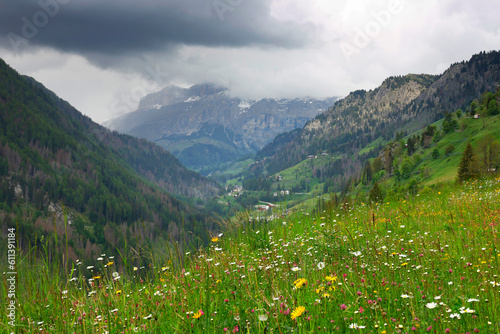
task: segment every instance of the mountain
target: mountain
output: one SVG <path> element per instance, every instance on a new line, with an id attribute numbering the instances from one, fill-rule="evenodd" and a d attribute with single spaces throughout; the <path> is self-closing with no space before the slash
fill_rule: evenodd
<path id="1" fill-rule="evenodd" d="M 106 126 L 117 131 L 155 142 L 174 154 L 184 165 L 207 174 L 218 169 L 221 164 L 234 161 L 238 158 L 261 149 L 280 133 L 303 127 L 306 122 L 332 105 L 336 98 L 321 100 L 307 98 L 301 99 L 278 99 L 246 100 L 229 96 L 227 89 L 210 84 L 204 84 L 185 88 L 173 86 L 166 87 L 162 91 L 145 96 L 141 101 L 138 110 L 107 122 Z"/>
<path id="2" fill-rule="evenodd" d="M 111 131 L 93 122 L 33 79 L 21 76 L 0 59 L 0 221 L 3 227 L 12 223 L 16 216 L 21 244 L 36 243 L 40 236 L 53 231 L 63 231 L 62 211 L 69 213 L 71 225 L 68 230 L 71 247 L 72 258 L 82 258 L 106 249 L 114 251 L 116 246 L 123 252 L 126 245 L 139 247 L 139 243 L 150 243 L 163 239 L 180 240 L 182 233 L 190 232 L 195 235 L 182 238 L 201 240 L 206 239 L 206 231 L 212 229 L 212 219 L 204 212 L 182 201 L 183 197 L 213 198 L 219 191 L 218 185 L 196 173 L 188 170 L 172 155 L 155 144 Z M 47 218 L 52 216 L 51 212 L 58 213 L 57 224 L 47 223 Z"/>
<path id="3" fill-rule="evenodd" d="M 277 139 L 256 155 L 264 161 L 260 169 L 275 173 L 295 165 L 306 159 L 308 155 L 315 155 L 324 152 L 341 157 L 328 165 L 316 170 L 316 174 L 322 179 L 334 178 L 338 186 L 347 181 L 350 176 L 360 172 L 363 161 L 380 151 L 375 148 L 370 151 L 360 152 L 365 146 L 377 140 L 388 141 L 419 129 L 461 108 L 466 109 L 476 97 L 486 91 L 494 91 L 500 83 L 500 52 L 493 51 L 488 53 L 483 52 L 474 56 L 468 61 L 454 64 L 441 75 L 410 74 L 405 76 L 391 77 L 385 80 L 378 88 L 369 91 L 361 90 L 353 92 L 343 99 L 336 102 L 334 106 L 307 123 L 303 129 L 288 136 L 288 141 Z"/>

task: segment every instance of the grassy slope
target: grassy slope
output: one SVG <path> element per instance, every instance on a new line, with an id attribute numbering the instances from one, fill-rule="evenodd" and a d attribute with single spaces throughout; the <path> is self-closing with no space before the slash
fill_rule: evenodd
<path id="1" fill-rule="evenodd" d="M 463 117 L 459 120 L 459 124 L 466 124 L 467 128 L 462 132 L 453 132 L 448 134 L 434 146 L 421 152 L 422 156 L 424 160 L 416 169 L 428 167 L 431 169 L 430 179 L 424 180 L 424 185 L 429 185 L 447 181 L 451 181 L 455 179 L 457 174 L 459 162 L 462 154 L 468 142 L 471 142 L 473 146 L 477 146 L 477 143 L 481 141 L 486 135 L 490 134 L 499 141 L 500 137 L 500 116 L 484 117 L 484 124 L 482 119 L 465 118 Z M 454 145 L 455 149 L 449 156 L 444 155 L 445 148 L 450 145 Z M 433 159 L 431 155 L 434 148 L 438 149 L 441 155 L 438 159 Z M 440 128 L 442 121 L 433 123 Z"/>
<path id="2" fill-rule="evenodd" d="M 57 265 L 39 264 L 30 257 L 19 257 L 18 267 L 17 324 L 18 333 L 105 333 L 137 332 L 149 333 L 222 333 L 235 331 L 257 333 L 287 333 L 348 332 L 351 327 L 358 326 L 358 333 L 434 332 L 441 333 L 460 333 L 471 332 L 492 333 L 500 331 L 500 280 L 498 276 L 499 249 L 498 236 L 498 211 L 500 207 L 500 178 L 474 182 L 461 186 L 442 185 L 429 195 L 418 196 L 411 200 L 391 201 L 375 208 L 360 205 L 339 211 L 327 210 L 316 217 L 305 212 L 266 223 L 252 222 L 244 215 L 226 227 L 225 235 L 213 241 L 212 247 L 187 256 L 183 266 L 171 266 L 177 255 L 174 250 L 166 253 L 148 252 L 141 254 L 152 258 L 152 267 L 128 268 L 129 277 L 121 273 L 114 275 L 114 259 L 105 258 L 76 266 L 69 279 L 59 280 L 55 274 L 61 271 Z M 0 327 L 5 330 L 7 319 L 3 312 Z"/>

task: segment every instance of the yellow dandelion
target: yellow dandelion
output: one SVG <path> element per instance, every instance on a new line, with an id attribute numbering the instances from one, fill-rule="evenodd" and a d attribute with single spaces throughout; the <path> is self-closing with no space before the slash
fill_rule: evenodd
<path id="1" fill-rule="evenodd" d="M 107 266 L 110 266 L 114 264 L 115 263 L 111 261 L 107 263 Z"/>
<path id="2" fill-rule="evenodd" d="M 292 283 L 294 284 L 296 288 L 300 288 L 307 284 L 308 282 L 307 280 L 303 278 L 300 278 L 296 280 Z"/>
<path id="3" fill-rule="evenodd" d="M 219 241 L 219 238 L 218 237 L 214 237 L 210 240 L 213 242 L 214 242 L 214 243 Z"/>
<path id="4" fill-rule="evenodd" d="M 116 293 L 118 295 L 120 295 L 122 292 L 122 290 L 117 290 Z"/>
<path id="5" fill-rule="evenodd" d="M 303 306 L 298 306 L 291 314 L 291 319 L 293 320 L 299 317 L 304 313 L 305 309 L 305 307 Z"/>
<path id="6" fill-rule="evenodd" d="M 94 276 L 93 278 L 94 280 L 99 279 L 102 277 L 98 275 L 99 276 Z"/>
<path id="7" fill-rule="evenodd" d="M 202 313 L 200 312 L 195 312 L 197 313 L 193 314 L 192 318 L 195 319 L 199 319 L 202 315 Z"/>
<path id="8" fill-rule="evenodd" d="M 406 262 L 404 263 L 402 263 L 401 266 L 403 266 L 403 267 L 408 265 L 408 263 Z"/>

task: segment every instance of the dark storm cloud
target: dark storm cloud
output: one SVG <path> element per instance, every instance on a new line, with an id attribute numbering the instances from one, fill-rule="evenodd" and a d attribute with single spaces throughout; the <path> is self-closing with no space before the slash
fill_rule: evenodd
<path id="1" fill-rule="evenodd" d="M 0 10 L 0 45 L 13 48 L 17 52 L 25 50 L 31 46 L 43 46 L 66 52 L 72 52 L 89 55 L 93 54 L 116 56 L 133 53 L 137 54 L 161 51 L 180 45 L 196 45 L 214 47 L 264 46 L 269 45 L 291 48 L 300 47 L 311 35 L 312 30 L 310 26 L 301 26 L 276 20 L 270 16 L 268 0 L 86 0 L 8 0 L 9 4 Z"/>

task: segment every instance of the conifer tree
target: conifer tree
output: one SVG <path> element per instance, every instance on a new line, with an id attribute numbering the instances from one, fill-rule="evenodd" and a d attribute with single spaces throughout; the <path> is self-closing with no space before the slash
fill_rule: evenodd
<path id="1" fill-rule="evenodd" d="M 463 153 L 460 161 L 459 166 L 457 177 L 458 182 L 462 182 L 468 180 L 477 176 L 477 172 L 476 172 L 474 163 L 475 155 L 471 144 L 468 143 Z"/>
<path id="2" fill-rule="evenodd" d="M 372 179 L 373 175 L 373 171 L 372 166 L 369 160 L 367 160 L 363 171 L 362 180 L 364 184 L 368 184 Z"/>
<path id="3" fill-rule="evenodd" d="M 375 182 L 370 191 L 368 196 L 369 202 L 376 203 L 380 203 L 383 199 L 383 195 L 380 187 L 378 183 L 379 182 Z"/>

